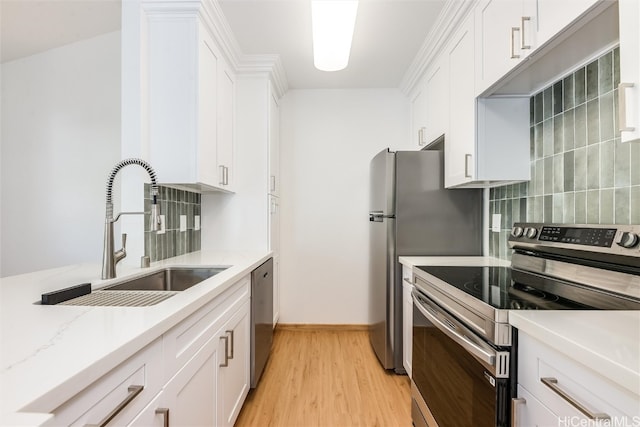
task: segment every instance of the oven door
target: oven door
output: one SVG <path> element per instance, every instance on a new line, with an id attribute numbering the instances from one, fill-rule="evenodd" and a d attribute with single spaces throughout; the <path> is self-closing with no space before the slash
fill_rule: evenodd
<path id="1" fill-rule="evenodd" d="M 509 426 L 509 404 L 510 398 L 508 372 L 500 365 L 509 365 L 509 353 L 494 348 L 468 329 L 459 321 L 419 291 L 414 290 L 412 372 L 414 406 L 423 410 L 426 405 L 430 414 L 420 414 L 427 419 L 433 417 L 440 427 L 457 426 L 462 427 Z"/>

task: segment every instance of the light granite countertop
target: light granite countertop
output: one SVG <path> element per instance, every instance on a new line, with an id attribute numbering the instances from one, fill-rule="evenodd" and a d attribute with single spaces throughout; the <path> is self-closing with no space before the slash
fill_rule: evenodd
<path id="1" fill-rule="evenodd" d="M 0 279 L 0 426 L 39 425 L 48 419 L 51 411 L 147 345 L 248 274 L 272 255 L 266 250 L 258 253 L 221 253 L 197 252 L 157 262 L 147 269 L 118 267 L 119 278 L 106 281 L 100 280 L 100 264 L 82 264 L 47 270 Z M 166 266 L 232 266 L 222 272 L 156 305 L 147 307 L 108 307 L 44 306 L 39 304 L 41 294 L 90 281 L 94 290 L 126 277 L 143 275 Z"/>

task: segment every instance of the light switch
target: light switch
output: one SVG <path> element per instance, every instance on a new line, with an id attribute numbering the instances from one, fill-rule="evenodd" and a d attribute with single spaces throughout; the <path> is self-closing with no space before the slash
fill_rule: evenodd
<path id="1" fill-rule="evenodd" d="M 186 215 L 180 215 L 180 226 L 179 231 L 183 232 L 187 230 L 187 219 Z"/>

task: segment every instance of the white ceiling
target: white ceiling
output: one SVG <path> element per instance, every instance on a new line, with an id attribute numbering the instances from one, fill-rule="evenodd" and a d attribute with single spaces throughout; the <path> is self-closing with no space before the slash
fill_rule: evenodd
<path id="1" fill-rule="evenodd" d="M 317 71 L 313 66 L 311 29 L 310 0 L 219 0 L 223 11 L 244 54 L 280 54 L 290 89 L 323 88 L 364 88 L 399 87 L 406 71 L 424 42 L 444 4 L 445 0 L 360 0 L 349 64 L 345 70 L 334 72 Z"/>
<path id="2" fill-rule="evenodd" d="M 313 67 L 311 32 L 310 0 L 218 0 L 241 49 L 244 54 L 280 54 L 290 89 L 323 88 L 372 88 L 400 86 L 403 77 L 433 25 L 444 4 L 445 0 L 360 0 L 349 65 L 345 70 L 334 72 L 320 72 Z M 0 0 L 0 61 L 5 62 L 101 34 L 118 30 L 120 26 L 121 0 Z"/>
<path id="3" fill-rule="evenodd" d="M 5 62 L 35 54 L 46 50 L 120 29 L 121 11 L 121 0 L 0 0 L 0 61 Z"/>

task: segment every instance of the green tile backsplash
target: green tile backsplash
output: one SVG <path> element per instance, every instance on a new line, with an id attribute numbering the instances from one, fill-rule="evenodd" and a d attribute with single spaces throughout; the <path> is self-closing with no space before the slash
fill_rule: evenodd
<path id="1" fill-rule="evenodd" d="M 161 214 L 165 216 L 165 233 L 161 234 L 150 231 L 150 224 L 145 220 L 145 255 L 149 256 L 152 262 L 200 250 L 201 246 L 201 229 L 195 230 L 195 217 L 201 215 L 201 197 L 199 193 L 191 192 L 163 186 L 159 186 L 158 200 L 160 204 Z M 144 192 L 145 202 L 145 211 L 150 211 L 151 200 L 149 184 L 145 184 Z M 180 215 L 187 215 L 186 231 L 180 231 Z"/>
<path id="2" fill-rule="evenodd" d="M 640 143 L 621 144 L 617 127 L 617 109 L 619 74 L 619 49 L 615 48 L 587 65 L 564 77 L 531 97 L 530 129 L 531 141 L 531 178 L 529 182 L 497 187 L 490 190 L 490 214 L 501 214 L 501 228 L 499 232 L 490 231 L 490 255 L 509 260 L 512 252 L 508 249 L 507 240 L 512 224 L 519 221 L 539 222 L 602 224 L 640 224 L 640 162 Z"/>

